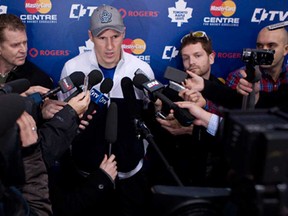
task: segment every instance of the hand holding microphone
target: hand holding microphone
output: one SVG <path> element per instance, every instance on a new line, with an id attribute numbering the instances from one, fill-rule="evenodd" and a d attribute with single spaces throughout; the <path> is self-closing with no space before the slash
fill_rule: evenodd
<path id="1" fill-rule="evenodd" d="M 64 101 L 68 102 L 70 99 L 77 95 L 85 90 L 84 88 L 86 88 L 86 90 L 90 90 L 93 86 L 98 84 L 99 83 L 100 83 L 103 78 L 103 77 L 102 73 L 98 70 L 92 70 L 86 77 L 83 72 L 83 77 L 81 77 L 81 79 L 76 87 L 77 89 L 71 95 L 66 98 L 65 99 Z M 86 81 L 86 87 L 84 84 L 85 78 L 88 83 Z"/>
<path id="2" fill-rule="evenodd" d="M 150 94 L 152 101 L 154 101 L 157 99 L 159 99 L 164 103 L 169 106 L 170 109 L 174 110 L 174 116 L 182 126 L 189 126 L 193 123 L 194 117 L 190 114 L 188 110 L 186 109 L 181 108 L 178 106 L 166 96 L 163 94 L 161 92 L 164 87 L 165 86 L 156 80 L 150 80 L 143 74 L 136 74 L 134 78 L 133 77 L 133 82 L 136 87 L 139 86 L 147 90 Z"/>
<path id="3" fill-rule="evenodd" d="M 84 79 L 85 76 L 83 72 L 77 71 L 75 72 L 74 72 L 68 76 L 60 80 L 57 87 L 48 91 L 45 89 L 38 87 L 33 87 L 25 93 L 29 94 L 28 97 L 35 105 L 39 105 L 43 103 L 46 98 L 51 98 L 51 97 L 56 95 L 56 93 L 60 91 L 63 93 L 65 93 L 71 90 L 76 86 L 76 87 L 81 85 L 83 83 Z M 33 91 L 38 91 L 33 93 L 32 94 Z"/>
<path id="4" fill-rule="evenodd" d="M 100 168 L 104 170 L 114 181 L 117 176 L 118 172 L 117 171 L 117 163 L 115 159 L 115 155 L 113 154 L 108 158 L 109 157 L 105 154 L 103 159 L 100 165 Z"/>
<path id="5" fill-rule="evenodd" d="M 49 91 L 45 94 L 41 96 L 43 100 L 44 99 L 48 97 L 54 96 L 57 92 L 61 91 L 62 93 L 66 93 L 71 90 L 75 87 L 77 87 L 83 84 L 84 78 L 85 77 L 84 73 L 80 71 L 75 71 L 77 72 L 74 72 L 68 76 L 60 80 L 57 87 Z"/>
<path id="6" fill-rule="evenodd" d="M 84 130 L 88 124 L 88 120 L 91 120 L 92 117 L 89 115 L 92 115 L 95 110 L 104 106 L 108 103 L 109 99 L 105 94 L 109 93 L 113 86 L 113 80 L 109 78 L 105 78 L 101 84 L 100 86 L 100 90 L 99 92 L 95 86 L 91 88 L 90 93 L 90 98 L 91 100 L 87 110 L 86 111 L 83 115 L 81 119 L 81 124 L 79 125 L 79 129 Z M 80 130 L 77 131 L 80 133 Z"/>
<path id="7" fill-rule="evenodd" d="M 90 98 L 90 91 L 88 90 L 85 92 L 83 92 L 74 97 L 70 100 L 68 102 L 69 105 L 75 110 L 79 117 L 80 119 L 87 110 L 91 99 Z"/>
<path id="8" fill-rule="evenodd" d="M 90 103 L 88 109 L 83 116 L 82 119 L 86 120 L 88 115 L 92 114 L 95 109 L 100 108 L 104 106 L 108 103 L 109 99 L 105 94 L 108 94 L 111 90 L 113 86 L 113 80 L 109 78 L 105 78 L 101 84 L 100 87 L 100 92 L 96 87 L 92 87 L 90 91 L 91 102 Z"/>

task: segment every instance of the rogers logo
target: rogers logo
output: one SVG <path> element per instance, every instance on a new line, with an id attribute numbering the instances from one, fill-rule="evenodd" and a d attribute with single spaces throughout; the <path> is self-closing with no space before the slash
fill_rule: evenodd
<path id="1" fill-rule="evenodd" d="M 127 11 L 123 8 L 120 8 L 119 11 L 122 14 L 122 18 L 125 18 L 126 16 L 131 17 L 158 17 L 159 13 L 158 11 L 148 11 L 138 10 L 130 11 L 132 10 Z"/>
<path id="2" fill-rule="evenodd" d="M 126 52 L 135 54 L 139 55 L 145 52 L 146 48 L 146 44 L 143 40 L 138 38 L 133 40 L 131 39 L 125 38 L 127 39 L 124 39 L 122 46 L 123 48 Z"/>
<path id="3" fill-rule="evenodd" d="M 214 16 L 218 17 L 222 15 L 222 16 L 226 17 L 229 17 L 233 15 L 236 11 L 236 4 L 231 0 L 227 0 L 223 2 L 222 0 L 216 0 L 211 4 L 210 9 L 210 13 Z"/>
<path id="4" fill-rule="evenodd" d="M 36 58 L 38 55 L 41 56 L 68 56 L 70 55 L 70 51 L 68 50 L 39 50 L 36 48 L 31 48 L 28 53 L 29 53 L 29 54 L 32 58 Z"/>
<path id="5" fill-rule="evenodd" d="M 42 14 L 45 14 L 49 12 L 52 8 L 52 4 L 50 0 L 25 0 L 25 8 L 28 13 L 33 14 L 37 13 L 38 12 Z"/>

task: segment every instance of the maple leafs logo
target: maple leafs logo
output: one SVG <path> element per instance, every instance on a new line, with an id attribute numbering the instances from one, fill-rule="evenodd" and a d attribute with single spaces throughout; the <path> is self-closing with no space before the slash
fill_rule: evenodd
<path id="1" fill-rule="evenodd" d="M 187 3 L 183 0 L 178 0 L 175 4 L 176 7 L 169 7 L 168 10 L 169 15 L 168 16 L 171 20 L 171 22 L 175 22 L 177 23 L 177 27 L 182 27 L 180 26 L 184 23 L 188 23 L 188 18 L 189 20 L 192 16 L 192 14 L 193 8 L 186 7 Z"/>
<path id="2" fill-rule="evenodd" d="M 77 49 L 79 49 L 79 54 L 81 54 L 85 52 L 91 51 L 92 50 L 94 46 L 93 42 L 89 39 L 86 41 L 85 42 L 85 46 L 81 46 Z"/>
<path id="3" fill-rule="evenodd" d="M 0 14 L 6 14 L 7 12 L 7 6 L 1 5 L 0 6 Z"/>

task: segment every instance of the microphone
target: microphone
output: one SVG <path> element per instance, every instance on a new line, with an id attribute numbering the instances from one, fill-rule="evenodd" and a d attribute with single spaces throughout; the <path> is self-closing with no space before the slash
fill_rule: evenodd
<path id="1" fill-rule="evenodd" d="M 195 119 L 187 109 L 184 109 L 179 107 L 172 101 L 166 96 L 163 94 L 161 92 L 165 86 L 156 80 L 150 80 L 143 74 L 136 74 L 133 79 L 133 82 L 136 87 L 141 86 L 149 92 L 152 97 L 152 101 L 156 101 L 154 100 L 159 99 L 165 104 L 168 105 L 169 108 L 174 110 L 174 115 L 175 117 L 182 126 L 190 126 L 193 122 L 194 118 Z"/>
<path id="2" fill-rule="evenodd" d="M 87 110 L 84 114 L 82 118 L 83 120 L 87 119 L 87 115 L 91 114 L 96 107 L 100 107 L 101 108 L 107 104 L 109 100 L 110 99 L 106 96 L 104 95 L 110 92 L 113 86 L 113 80 L 110 78 L 105 78 L 101 84 L 100 87 L 100 91 L 97 90 L 96 87 L 92 87 L 90 91 L 90 95 L 91 101 Z"/>
<path id="3" fill-rule="evenodd" d="M 105 78 L 101 84 L 100 87 L 100 91 L 99 91 L 94 87 L 92 88 L 90 92 L 91 100 L 92 101 L 97 105 L 100 107 L 102 107 L 108 103 L 109 99 L 105 94 L 109 93 L 113 86 L 113 80 L 110 78 Z"/>
<path id="4" fill-rule="evenodd" d="M 121 81 L 121 86 L 123 94 L 124 100 L 128 106 L 127 106 L 131 117 L 134 121 L 136 129 L 136 134 L 138 138 L 142 135 L 143 135 L 146 140 L 153 146 L 156 152 L 162 160 L 165 165 L 167 169 L 171 174 L 174 179 L 179 185 L 179 186 L 183 186 L 182 182 L 169 164 L 167 160 L 155 142 L 154 138 L 149 129 L 144 122 L 140 120 L 140 116 L 139 115 L 136 111 L 136 98 L 132 80 L 128 77 L 124 77 Z M 141 88 L 143 88 L 141 84 L 137 82 L 136 82 L 136 86 L 137 85 Z M 138 73 L 142 76 L 143 75 L 147 80 L 148 78 L 143 74 Z M 136 81 L 140 77 L 134 77 Z"/>
<path id="5" fill-rule="evenodd" d="M 135 131 L 137 138 L 140 134 L 139 123 L 141 118 L 139 113 L 136 110 L 137 105 L 137 101 L 132 80 L 128 77 L 124 77 L 121 81 L 121 85 L 123 96 L 124 101 L 127 107 L 130 118 L 130 119 L 133 123 L 135 130 Z"/>
<path id="6" fill-rule="evenodd" d="M 58 86 L 56 88 L 49 91 L 41 96 L 43 100 L 44 98 L 50 97 L 54 95 L 58 92 L 60 91 L 63 93 L 65 93 L 71 90 L 76 86 L 81 86 L 79 85 L 83 84 L 84 78 L 85 77 L 84 73 L 80 71 L 75 71 L 77 72 L 74 72 L 68 76 L 62 79 L 58 82 Z"/>
<path id="7" fill-rule="evenodd" d="M 16 93 L 20 94 L 20 93 L 24 92 L 29 89 L 30 85 L 30 83 L 28 79 L 18 79 L 13 81 L 12 81 L 2 84 L 0 84 L 0 94 Z"/>
<path id="8" fill-rule="evenodd" d="M 95 69 L 96 70 L 92 70 L 88 75 L 88 84 L 87 89 L 89 89 L 90 90 L 93 86 L 98 84 L 99 83 L 100 83 L 103 78 L 103 76 L 101 72 L 100 71 Z M 77 87 L 77 90 L 74 92 L 68 97 L 63 101 L 67 102 L 72 98 L 74 97 L 83 91 L 84 87 L 84 78 L 83 81 L 79 86 L 75 86 Z"/>
<path id="9" fill-rule="evenodd" d="M 48 97 L 50 97 L 57 93 L 57 92 L 61 90 L 64 93 L 72 89 L 76 86 L 76 87 L 82 84 L 81 81 L 83 82 L 85 76 L 83 72 L 77 71 L 62 79 L 58 82 L 59 87 L 58 85 L 55 89 L 50 90 L 46 93 L 42 95 L 38 92 L 32 94 L 27 97 L 29 99 L 36 105 L 38 105 L 42 104 L 44 99 Z"/>
<path id="10" fill-rule="evenodd" d="M 128 111 L 132 120 L 134 121 L 135 120 L 140 119 L 140 115 L 136 111 L 136 101 L 137 101 L 136 97 L 132 80 L 128 77 L 123 77 L 121 81 L 121 85 L 124 101 L 128 106 Z"/>
<path id="11" fill-rule="evenodd" d="M 108 154 L 110 157 L 112 149 L 112 145 L 117 139 L 118 121 L 118 108 L 116 103 L 114 102 L 112 102 L 109 107 L 107 113 L 106 120 L 105 135 L 105 139 L 109 144 L 109 152 Z"/>
<path id="12" fill-rule="evenodd" d="M 96 85 L 102 81 L 103 77 L 102 73 L 98 70 L 95 69 L 91 71 L 88 75 L 89 82 L 88 83 L 88 87 L 89 91 L 94 85 Z"/>
<path id="13" fill-rule="evenodd" d="M 268 29 L 271 30 L 269 31 L 274 30 L 286 27 L 288 26 L 288 21 L 283 21 L 285 22 L 282 22 L 274 24 L 268 26 Z"/>

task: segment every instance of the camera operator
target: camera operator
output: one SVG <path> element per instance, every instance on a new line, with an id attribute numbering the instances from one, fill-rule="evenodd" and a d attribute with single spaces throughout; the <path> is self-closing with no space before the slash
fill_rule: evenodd
<path id="1" fill-rule="evenodd" d="M 288 66 L 285 64 L 284 59 L 288 52 L 288 40 L 287 31 L 283 28 L 273 30 L 269 30 L 268 27 L 264 27 L 258 34 L 257 43 L 257 49 L 253 50 L 249 55 L 250 61 L 247 56 L 247 48 L 245 51 L 246 53 L 242 60 L 246 62 L 249 61 L 256 63 L 255 65 L 246 64 L 251 67 L 255 66 L 255 73 L 261 76 L 257 78 L 261 81 L 253 80 L 255 81 L 247 80 L 247 76 L 251 76 L 245 67 L 230 73 L 226 80 L 226 86 L 221 85 L 217 85 L 194 74 L 188 72 L 192 79 L 187 79 L 185 82 L 185 87 L 191 89 L 201 91 L 203 96 L 224 107 L 230 109 L 240 109 L 243 96 L 247 96 L 253 91 L 255 95 L 255 108 L 270 108 L 276 106 L 287 107 L 287 103 L 285 103 L 287 96 L 285 89 L 287 89 L 288 77 Z M 270 50 L 274 52 L 273 59 L 271 60 Z"/>
<path id="2" fill-rule="evenodd" d="M 283 84 L 288 83 L 288 66 L 284 62 L 285 57 L 288 52 L 288 36 L 286 28 L 281 28 L 273 30 L 269 30 L 268 27 L 263 27 L 260 31 L 257 38 L 256 45 L 256 49 L 269 49 L 275 51 L 274 55 L 274 59 L 271 65 L 259 65 L 260 73 L 261 71 L 261 76 L 259 90 L 261 91 L 268 92 L 277 91 L 280 85 Z M 238 83 L 242 77 L 243 71 L 245 72 L 245 68 L 240 69 L 230 73 L 226 80 L 226 84 L 234 89 L 236 89 Z"/>

